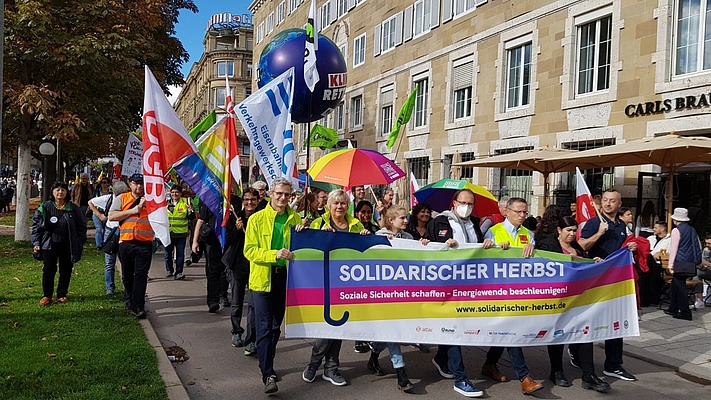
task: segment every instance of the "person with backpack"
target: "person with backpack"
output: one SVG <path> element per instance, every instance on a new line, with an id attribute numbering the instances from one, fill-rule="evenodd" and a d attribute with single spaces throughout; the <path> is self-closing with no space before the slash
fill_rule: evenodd
<path id="1" fill-rule="evenodd" d="M 93 198 L 88 201 L 88 206 L 94 215 L 94 219 L 99 219 L 106 225 L 100 241 L 97 246 L 100 250 L 109 237 L 113 228 L 119 226 L 118 221 L 108 221 L 108 216 L 109 210 L 115 199 L 122 194 L 131 191 L 124 182 L 118 181 L 113 185 L 113 194 L 108 194 Z M 106 294 L 108 296 L 112 296 L 116 290 L 115 281 L 115 269 L 117 254 L 115 253 L 112 254 L 105 252 L 104 259 L 105 263 L 104 268 L 104 275 Z"/>
<path id="2" fill-rule="evenodd" d="M 55 182 L 51 188 L 51 199 L 41 204 L 33 216 L 33 222 L 31 239 L 34 253 L 40 253 L 43 264 L 42 284 L 43 296 L 40 301 L 40 306 L 50 306 L 54 292 L 54 279 L 59 265 L 59 277 L 56 290 L 57 303 L 68 303 L 67 297 L 73 266 L 81 257 L 81 249 L 86 241 L 87 222 L 85 216 L 78 206 L 68 201 L 67 197 L 69 192 L 67 184 L 63 182 Z"/>

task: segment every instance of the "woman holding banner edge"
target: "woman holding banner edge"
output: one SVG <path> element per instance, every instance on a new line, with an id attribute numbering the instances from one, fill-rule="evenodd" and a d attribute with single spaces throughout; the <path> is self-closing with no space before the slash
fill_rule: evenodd
<path id="1" fill-rule="evenodd" d="M 535 245 L 536 249 L 571 255 L 572 258 L 587 258 L 588 254 L 583 249 L 576 240 L 577 222 L 572 216 L 559 217 L 555 232 L 541 238 Z M 593 346 L 592 342 L 568 344 L 570 349 L 578 356 L 578 365 L 572 366 L 582 369 L 582 387 L 588 389 L 603 393 L 608 392 L 611 388 L 609 384 L 598 377 L 595 372 L 593 361 Z M 548 354 L 551 367 L 550 379 L 555 385 L 565 387 L 572 386 L 563 373 L 562 361 L 564 344 L 548 345 Z M 594 261 L 598 262 L 602 260 L 596 257 Z M 548 208 L 544 215 L 549 213 Z M 553 205 L 549 207 L 557 207 Z"/>

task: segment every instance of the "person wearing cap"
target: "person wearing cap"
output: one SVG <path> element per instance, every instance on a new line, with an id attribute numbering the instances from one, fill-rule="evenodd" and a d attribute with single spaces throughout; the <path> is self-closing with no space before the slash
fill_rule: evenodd
<path id="1" fill-rule="evenodd" d="M 86 232 L 87 228 L 85 215 L 77 205 L 68 201 L 67 196 L 69 191 L 66 182 L 55 182 L 51 188 L 51 199 L 41 204 L 33 216 L 33 222 L 31 238 L 34 253 L 42 252 L 43 269 L 42 276 L 43 297 L 40 301 L 40 306 L 49 306 L 52 302 L 52 298 L 54 291 L 54 278 L 57 272 L 57 263 L 59 267 L 59 276 L 56 293 L 58 303 L 66 303 L 73 266 L 81 258 L 81 249 L 86 241 Z"/>
<path id="2" fill-rule="evenodd" d="M 672 276 L 672 280 L 670 290 L 670 304 L 668 309 L 663 311 L 676 319 L 692 321 L 692 314 L 689 308 L 689 304 L 686 289 L 686 280 L 696 275 L 696 266 L 701 264 L 702 258 L 701 242 L 695 229 L 689 223 L 690 219 L 686 208 L 675 208 L 671 219 L 676 226 L 671 233 L 671 243 L 670 247 L 668 268 Z M 688 271 L 682 272 L 682 264 L 686 264 Z M 701 281 L 697 286 L 701 288 Z"/>
<path id="3" fill-rule="evenodd" d="M 119 243 L 119 257 L 122 267 L 122 277 L 125 291 L 124 296 L 127 308 L 132 310 L 138 319 L 145 319 L 147 315 L 145 309 L 145 296 L 152 255 L 152 245 L 155 235 L 148 219 L 148 213 L 145 207 L 145 202 L 143 182 L 143 175 L 136 173 L 129 178 L 130 192 L 124 193 L 116 197 L 110 208 L 108 221 L 118 221 L 120 230 Z"/>

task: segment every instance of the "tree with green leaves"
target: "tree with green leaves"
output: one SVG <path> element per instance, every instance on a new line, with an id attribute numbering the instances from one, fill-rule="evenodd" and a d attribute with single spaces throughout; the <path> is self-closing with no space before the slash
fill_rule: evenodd
<path id="1" fill-rule="evenodd" d="M 193 0 L 5 0 L 5 7 L 3 128 L 9 143 L 18 145 L 18 178 L 15 240 L 29 240 L 28 213 L 30 156 L 43 139 L 55 139 L 61 142 L 61 152 L 67 156 L 68 165 L 111 153 L 129 132 L 140 126 L 143 95 L 144 65 L 148 65 L 166 91 L 168 85 L 183 84 L 181 64 L 189 59 L 182 44 L 175 36 L 174 28 L 181 9 L 198 12 Z"/>

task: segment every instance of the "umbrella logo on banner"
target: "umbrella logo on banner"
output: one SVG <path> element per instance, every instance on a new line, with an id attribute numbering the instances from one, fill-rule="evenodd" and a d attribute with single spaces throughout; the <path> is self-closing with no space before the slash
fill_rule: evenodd
<path id="1" fill-rule="evenodd" d="M 389 240 L 383 236 L 367 235 L 369 236 L 360 236 L 360 240 L 349 240 L 354 235 L 359 235 L 354 233 L 337 232 L 333 233 L 326 233 L 320 230 L 306 229 L 298 233 L 292 229 L 291 236 L 291 251 L 308 248 L 323 251 L 323 266 L 324 278 L 323 282 L 324 290 L 324 307 L 323 314 L 325 322 L 333 326 L 341 326 L 346 323 L 350 315 L 349 311 L 345 311 L 341 317 L 337 319 L 332 318 L 331 313 L 330 286 L 330 270 L 329 266 L 330 254 L 331 250 L 344 249 L 351 249 L 362 252 L 374 246 L 379 245 L 391 246 Z"/>

